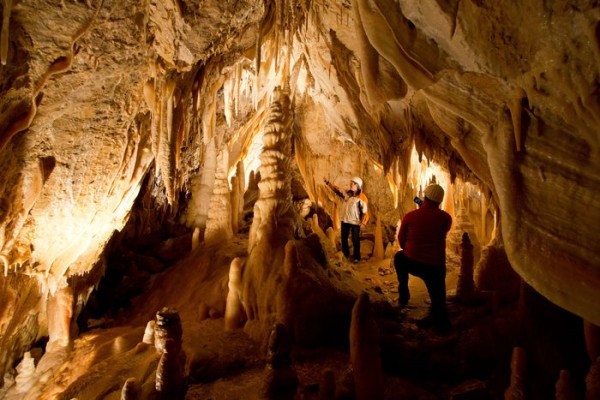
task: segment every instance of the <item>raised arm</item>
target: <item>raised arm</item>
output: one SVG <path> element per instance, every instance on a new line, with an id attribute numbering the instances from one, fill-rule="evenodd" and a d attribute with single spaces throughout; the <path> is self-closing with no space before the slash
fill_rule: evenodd
<path id="1" fill-rule="evenodd" d="M 344 195 L 338 187 L 325 178 L 323 178 L 324 182 L 326 185 L 326 186 L 330 188 L 334 193 L 335 194 L 342 199 L 346 199 Z"/>

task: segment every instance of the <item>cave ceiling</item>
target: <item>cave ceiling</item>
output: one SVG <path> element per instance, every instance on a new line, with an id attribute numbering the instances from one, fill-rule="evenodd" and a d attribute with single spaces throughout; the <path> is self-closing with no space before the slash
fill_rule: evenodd
<path id="1" fill-rule="evenodd" d="M 6 282 L 39 286 L 43 293 L 54 293 L 72 277 L 89 274 L 113 232 L 123 227 L 146 176 L 153 176 L 158 198 L 176 215 L 195 175 L 203 170 L 207 155 L 226 149 L 230 168 L 250 154 L 253 138 L 263 127 L 274 90 L 279 86 L 289 93 L 294 108 L 295 150 L 308 166 L 303 171 L 307 192 L 313 196 L 322 177 L 344 180 L 374 165 L 386 173 L 392 190 L 410 190 L 407 163 L 414 146 L 421 157 L 443 166 L 451 177 L 473 183 L 497 205 L 502 238 L 512 265 L 525 281 L 557 305 L 600 325 L 600 249 L 598 238 L 600 215 L 599 95 L 600 9 L 595 1 L 542 1 L 502 2 L 479 0 L 240 1 L 196 0 L 127 2 L 106 0 L 69 1 L 5 0 L 2 4 L 0 87 L 0 254 Z"/>

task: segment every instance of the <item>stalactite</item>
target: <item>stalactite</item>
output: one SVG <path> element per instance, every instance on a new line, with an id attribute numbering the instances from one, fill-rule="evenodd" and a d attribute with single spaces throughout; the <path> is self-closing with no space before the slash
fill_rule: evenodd
<path id="1" fill-rule="evenodd" d="M 396 37 L 394 30 L 390 27 L 389 22 L 376 3 L 372 3 L 367 0 L 358 0 L 357 4 L 357 8 L 362 26 L 372 46 L 393 65 L 400 76 L 412 87 L 416 90 L 426 87 L 434 83 L 433 75 L 404 49 L 402 45 L 402 40 Z M 375 9 L 371 8 L 373 5 Z"/>
<path id="2" fill-rule="evenodd" d="M 175 197 L 175 166 L 173 146 L 174 142 L 173 127 L 173 94 L 176 86 L 174 81 L 168 81 L 165 86 L 165 90 L 163 94 L 162 103 L 162 113 L 160 133 L 160 140 L 158 150 L 157 164 L 160 165 L 160 169 L 165 187 L 169 204 L 173 204 Z"/>
<path id="3" fill-rule="evenodd" d="M 352 311 L 352 317 L 350 329 L 350 357 L 354 374 L 354 381 L 356 397 L 357 400 L 374 400 L 383 399 L 383 372 L 381 364 L 379 342 L 379 335 L 378 328 L 371 314 L 371 309 L 369 297 L 366 293 L 362 293 L 357 300 Z"/>
<path id="4" fill-rule="evenodd" d="M 162 110 L 162 101 L 156 101 L 156 98 L 162 98 L 162 82 L 158 82 L 154 79 L 154 109 L 152 110 L 151 133 L 151 145 L 152 153 L 155 159 L 158 160 L 159 151 L 161 136 L 162 119 L 163 115 Z M 155 177 L 158 177 L 160 170 L 160 166 L 157 162 L 155 165 Z"/>
<path id="5" fill-rule="evenodd" d="M 234 81 L 233 77 L 229 76 L 225 81 L 223 88 L 224 110 L 225 121 L 226 121 L 228 127 L 231 127 L 234 116 L 234 85 Z"/>
<path id="6" fill-rule="evenodd" d="M 225 313 L 224 319 L 225 323 L 225 331 L 231 331 L 240 328 L 243 324 L 246 318 L 243 306 L 241 300 L 241 296 L 240 292 L 241 288 L 242 263 L 240 258 L 236 257 L 232 261 L 230 265 L 229 271 L 228 292 L 226 300 Z"/>
<path id="7" fill-rule="evenodd" d="M 231 221 L 232 231 L 234 235 L 238 232 L 239 228 L 240 220 L 239 206 L 241 194 L 237 176 L 233 176 L 231 179 L 231 200 L 230 204 L 231 208 Z"/>
<path id="8" fill-rule="evenodd" d="M 511 114 L 513 126 L 514 137 L 515 139 L 516 151 L 520 152 L 522 148 L 523 134 L 522 118 L 523 110 L 523 102 L 526 98 L 526 92 L 521 88 L 517 88 L 514 92 L 511 99 L 509 106 Z"/>
<path id="9" fill-rule="evenodd" d="M 91 27 L 104 3 L 104 0 L 101 0 L 100 4 L 90 19 L 76 31 L 72 38 L 70 47 L 67 54 L 59 57 L 52 62 L 45 73 L 34 84 L 32 97 L 27 111 L 18 117 L 0 136 L 0 152 L 6 145 L 16 134 L 29 128 L 37 112 L 37 106 L 40 99 L 40 92 L 49 78 L 53 75 L 64 72 L 70 68 L 74 55 L 74 51 L 76 43 Z M 12 0 L 5 0 L 5 11 L 3 13 L 3 20 L 2 29 L 0 32 L 0 59 L 2 59 L 2 52 L 7 51 L 8 45 L 8 32 L 4 35 L 4 29 L 9 30 L 9 21 L 5 18 L 9 18 L 10 10 L 12 7 Z M 4 45 L 4 40 L 6 40 L 6 51 Z M 9 2 L 11 7 L 6 7 Z"/>
<path id="10" fill-rule="evenodd" d="M 3 15 L 2 27 L 0 34 L 0 62 L 3 66 L 7 64 L 8 53 L 9 35 L 10 18 L 12 10 L 12 0 L 4 0 Z"/>
<path id="11" fill-rule="evenodd" d="M 242 161 L 238 161 L 236 168 L 236 173 L 238 188 L 239 197 L 236 211 L 238 215 L 238 221 L 241 221 L 244 207 L 244 201 L 243 194 L 246 192 L 244 163 Z"/>
<path id="12" fill-rule="evenodd" d="M 176 128 L 176 133 L 173 142 L 172 150 L 174 159 L 172 168 L 175 175 L 177 175 L 177 171 L 179 171 L 181 166 L 181 152 L 182 146 L 187 135 L 188 129 L 187 124 L 186 113 L 183 109 L 183 104 L 182 107 L 177 110 L 180 116 L 178 123 L 174 128 Z M 182 178 L 180 174 L 179 178 L 180 182 Z"/>

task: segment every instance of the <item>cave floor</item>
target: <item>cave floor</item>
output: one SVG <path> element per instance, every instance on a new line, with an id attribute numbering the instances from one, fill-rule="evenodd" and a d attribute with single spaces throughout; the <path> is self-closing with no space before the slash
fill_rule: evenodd
<path id="1" fill-rule="evenodd" d="M 429 299 L 424 283 L 419 279 L 411 277 L 409 284 L 411 291 L 411 302 L 408 307 L 401 309 L 395 305 L 397 300 L 397 279 L 391 263 L 392 259 L 374 260 L 363 260 L 358 265 L 345 260 L 338 253 L 335 259 L 330 260 L 331 267 L 338 269 L 362 285 L 368 292 L 381 295 L 378 299 L 374 299 L 374 308 L 383 313 L 387 322 L 383 323 L 385 340 L 397 340 L 402 341 L 401 336 L 408 332 L 410 337 L 421 336 L 411 344 L 417 346 L 427 343 L 443 347 L 455 341 L 455 334 L 441 336 L 431 331 L 425 331 L 418 328 L 415 323 L 427 314 L 429 307 Z M 295 398 L 304 399 L 318 399 L 324 371 L 331 370 L 336 378 L 337 395 L 343 397 L 351 383 L 351 371 L 349 355 L 345 348 L 318 348 L 316 349 L 295 349 L 292 355 L 294 367 L 298 375 L 299 388 Z M 265 376 L 265 361 L 253 360 L 250 354 L 258 355 L 258 348 L 252 349 L 248 349 L 245 356 L 237 355 L 246 359 L 246 366 L 209 382 L 195 383 L 189 386 L 186 399 L 239 399 L 260 398 Z M 419 365 L 416 371 L 405 373 L 406 366 L 398 366 L 396 360 L 384 360 L 392 371 L 384 373 L 385 399 L 432 399 L 447 398 L 451 388 L 447 383 L 436 381 L 436 377 L 420 377 L 423 365 Z M 448 288 L 455 288 L 458 268 L 457 257 L 449 255 L 447 282 Z M 219 347 L 219 343 L 210 344 L 211 340 L 221 342 L 220 336 L 229 334 L 220 329 L 214 329 L 214 336 L 204 338 L 209 348 Z M 456 306 L 449 305 L 449 312 L 457 313 Z M 389 305 L 381 307 L 381 299 Z M 218 321 L 204 321 L 210 325 Z M 217 366 L 211 370 L 219 370 Z"/>
<path id="2" fill-rule="evenodd" d="M 454 327 L 449 334 L 440 335 L 430 330 L 417 328 L 416 322 L 428 313 L 429 299 L 423 282 L 415 277 L 410 278 L 411 304 L 401 309 L 397 305 L 397 280 L 389 259 L 377 261 L 364 259 L 360 264 L 347 263 L 338 254 L 330 263 L 330 267 L 336 269 L 370 294 L 372 312 L 379 326 L 382 365 L 384 372 L 385 399 L 430 399 L 447 398 L 453 390 L 464 391 L 465 384 L 472 389 L 473 382 L 465 379 L 471 372 L 458 367 L 463 360 L 457 360 L 456 348 L 460 346 L 459 337 L 483 315 L 482 307 L 466 307 L 452 300 L 458 269 L 458 256 L 449 254 L 447 281 L 449 312 Z M 46 399 L 120 399 L 123 382 L 133 377 L 145 387 L 153 385 L 158 356 L 153 346 L 142 343 L 144 317 L 132 318 L 120 319 L 81 334 L 74 342 L 70 351 L 44 355 L 39 365 L 47 365 L 44 369 L 38 367 L 31 377 L 31 398 Z M 186 399 L 262 399 L 266 371 L 265 355 L 243 330 L 225 332 L 223 318 L 218 315 L 199 321 L 188 316 L 197 313 L 197 304 L 188 297 L 186 286 L 195 286 L 189 275 L 180 272 L 188 267 L 184 263 L 160 284 L 168 293 L 177 292 L 170 285 L 179 285 L 182 305 L 180 309 L 183 332 L 183 348 L 186 354 L 189 375 Z M 324 371 L 331 370 L 335 376 L 337 392 L 340 396 L 352 387 L 349 354 L 346 343 L 338 346 L 307 349 L 295 348 L 291 355 L 299 382 L 295 399 L 317 399 Z M 233 242 L 227 252 L 245 248 L 246 241 Z M 143 306 L 148 310 L 155 310 L 156 306 L 151 298 L 145 300 Z M 195 276 L 200 280 L 205 279 L 197 272 L 200 267 L 195 266 Z M 475 391 L 482 382 L 475 380 Z M 142 314 L 143 308 L 138 307 L 136 312 Z M 493 373 L 488 368 L 485 373 Z"/>

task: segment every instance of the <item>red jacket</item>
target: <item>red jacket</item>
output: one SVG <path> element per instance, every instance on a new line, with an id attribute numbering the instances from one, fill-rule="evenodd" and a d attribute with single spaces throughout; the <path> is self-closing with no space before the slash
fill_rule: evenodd
<path id="1" fill-rule="evenodd" d="M 436 204 L 427 201 L 418 209 L 407 213 L 402 220 L 398 237 L 399 243 L 405 254 L 409 259 L 426 264 L 440 266 L 445 264 L 445 244 L 446 236 L 452 224 L 452 218 L 448 213 L 438 208 Z"/>

